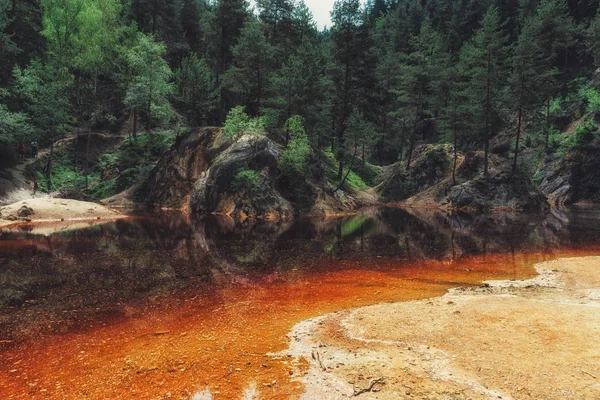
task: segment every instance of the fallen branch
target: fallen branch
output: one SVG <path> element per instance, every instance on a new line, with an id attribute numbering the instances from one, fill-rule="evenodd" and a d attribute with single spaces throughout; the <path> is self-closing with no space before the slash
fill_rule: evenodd
<path id="1" fill-rule="evenodd" d="M 373 391 L 375 385 L 378 384 L 384 384 L 385 382 L 383 378 L 379 378 L 375 379 L 371 379 L 368 386 L 366 388 L 360 389 L 354 388 L 354 392 L 353 397 L 356 397 L 362 394 Z"/>
<path id="2" fill-rule="evenodd" d="M 596 379 L 598 378 L 594 375 L 588 372 L 582 370 L 582 374 L 583 373 L 595 379 Z"/>
<path id="3" fill-rule="evenodd" d="M 314 350 L 312 352 L 312 356 L 313 360 L 317 361 L 322 371 L 326 371 L 327 370 L 322 361 L 320 355 L 318 351 Z"/>

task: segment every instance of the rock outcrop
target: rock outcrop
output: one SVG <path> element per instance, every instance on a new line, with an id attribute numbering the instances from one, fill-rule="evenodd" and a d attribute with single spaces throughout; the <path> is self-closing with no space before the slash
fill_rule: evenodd
<path id="1" fill-rule="evenodd" d="M 558 155 L 546 156 L 538 166 L 538 186 L 552 204 L 559 206 L 582 202 L 600 203 L 600 157 L 600 148 L 590 146 L 572 150 L 562 157 Z"/>
<path id="2" fill-rule="evenodd" d="M 229 215 L 243 219 L 257 217 L 270 219 L 287 218 L 294 214 L 294 207 L 277 190 L 276 180 L 277 168 L 282 152 L 278 145 L 265 136 L 255 135 L 244 135 L 235 140 L 227 140 L 221 128 L 203 128 L 187 137 L 179 139 L 173 147 L 161 160 L 139 192 L 145 203 L 159 207 L 182 208 L 194 213 L 213 213 Z M 259 177 L 255 187 L 247 190 L 235 189 L 232 184 L 238 171 L 249 169 L 258 172 Z"/>
<path id="3" fill-rule="evenodd" d="M 275 184 L 275 175 L 282 152 L 274 142 L 264 136 L 245 135 L 224 151 L 213 161 L 211 165 L 194 184 L 190 205 L 191 211 L 200 213 L 213 212 L 228 214 L 237 211 L 241 216 L 290 217 L 294 212 L 293 206 L 277 191 Z M 232 184 L 238 171 L 249 168 L 260 172 L 257 186 L 247 191 L 234 191 Z"/>

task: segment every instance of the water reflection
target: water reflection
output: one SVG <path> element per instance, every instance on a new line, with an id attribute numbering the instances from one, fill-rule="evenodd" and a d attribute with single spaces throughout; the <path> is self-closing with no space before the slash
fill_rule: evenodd
<path id="1" fill-rule="evenodd" d="M 162 297 L 201 295 L 219 300 L 218 288 L 235 285 L 247 285 L 275 278 L 301 279 L 302 275 L 335 269 L 379 269 L 400 268 L 414 260 L 442 260 L 459 261 L 466 257 L 516 252 L 549 253 L 566 249 L 591 249 L 600 243 L 600 211 L 592 209 L 556 210 L 544 215 L 491 214 L 487 215 L 449 214 L 438 211 L 387 209 L 372 209 L 350 218 L 330 220 L 308 218 L 293 222 L 270 223 L 263 222 L 236 224 L 230 219 L 207 216 L 190 218 L 176 213 L 142 216 L 83 229 L 42 236 L 23 228 L 16 231 L 4 231 L 0 237 L 0 345 L 34 338 L 49 331 L 62 332 L 75 328 L 82 329 L 117 318 L 137 315 L 138 306 Z"/>

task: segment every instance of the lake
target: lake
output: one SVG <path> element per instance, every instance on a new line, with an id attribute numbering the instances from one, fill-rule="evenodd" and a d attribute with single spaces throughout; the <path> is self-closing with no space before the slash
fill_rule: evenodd
<path id="1" fill-rule="evenodd" d="M 55 232 L 40 226 L 21 225 L 0 234 L 0 397 L 10 399 L 49 398 L 131 398 L 150 399 L 165 398 L 190 399 L 196 393 L 209 390 L 215 398 L 239 398 L 252 385 L 266 398 L 296 398 L 303 390 L 295 379 L 306 368 L 306 361 L 287 357 L 288 331 L 300 321 L 322 314 L 376 303 L 420 299 L 442 295 L 450 287 L 480 284 L 487 279 L 524 279 L 534 275 L 532 264 L 557 257 L 600 254 L 600 209 L 578 208 L 533 215 L 496 213 L 485 215 L 391 208 L 365 210 L 355 216 L 337 219 L 304 218 L 291 222 L 239 222 L 215 216 L 190 217 L 177 213 L 143 214 L 105 224 Z"/>

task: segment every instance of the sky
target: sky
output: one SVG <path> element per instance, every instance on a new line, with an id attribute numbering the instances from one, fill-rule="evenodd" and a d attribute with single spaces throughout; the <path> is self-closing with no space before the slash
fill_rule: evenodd
<path id="1" fill-rule="evenodd" d="M 306 5 L 311 9 L 314 18 L 320 30 L 326 26 L 331 27 L 330 11 L 333 9 L 334 0 L 304 0 Z"/>
<path id="2" fill-rule="evenodd" d="M 305 4 L 309 7 L 313 14 L 314 19 L 316 22 L 319 29 L 322 29 L 326 26 L 330 28 L 332 24 L 331 22 L 330 13 L 333 8 L 334 0 L 304 0 Z M 365 0 L 361 0 L 361 4 L 365 2 Z M 250 3 L 253 4 L 253 2 Z"/>

